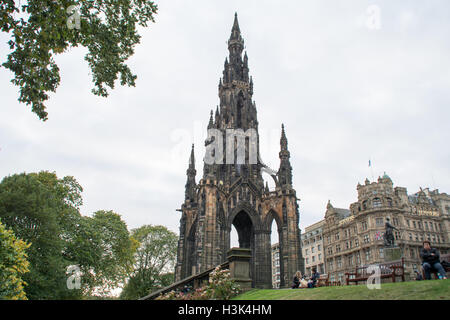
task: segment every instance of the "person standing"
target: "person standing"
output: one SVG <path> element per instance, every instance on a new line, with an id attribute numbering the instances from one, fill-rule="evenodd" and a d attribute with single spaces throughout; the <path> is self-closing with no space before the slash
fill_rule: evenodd
<path id="1" fill-rule="evenodd" d="M 440 276 L 440 279 L 447 279 L 445 270 L 444 269 L 440 262 L 440 255 L 437 249 L 431 247 L 431 243 L 427 240 L 423 242 L 423 248 L 421 249 L 420 256 L 422 260 L 422 266 L 424 270 L 425 274 L 425 279 L 430 281 L 431 277 L 431 271 L 434 270 L 438 272 Z"/>

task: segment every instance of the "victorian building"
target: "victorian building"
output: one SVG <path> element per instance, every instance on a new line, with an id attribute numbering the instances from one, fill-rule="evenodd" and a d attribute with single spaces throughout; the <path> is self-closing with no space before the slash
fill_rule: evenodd
<path id="1" fill-rule="evenodd" d="M 324 260 L 323 239 L 323 228 L 325 224 L 325 220 L 322 220 L 314 224 L 305 228 L 305 232 L 301 236 L 303 255 L 305 262 L 305 271 L 306 275 L 311 275 L 312 268 L 316 268 L 317 272 L 321 274 L 325 272 Z"/>
<path id="2" fill-rule="evenodd" d="M 405 271 L 411 274 L 413 270 L 418 270 L 421 263 L 419 253 L 424 239 L 429 240 L 434 248 L 440 249 L 441 255 L 450 251 L 450 196 L 437 190 L 431 191 L 425 189 L 409 196 L 405 187 L 393 187 L 393 181 L 386 174 L 375 182 L 365 181 L 365 185 L 357 184 L 358 200 L 350 205 L 349 209 L 336 208 L 328 201 L 323 230 L 323 240 L 326 272 L 330 274 L 330 280 L 343 282 L 345 272 L 351 271 L 356 266 L 380 263 L 384 262 L 384 243 L 383 238 L 386 219 L 390 218 L 390 223 L 399 230 L 394 230 L 395 242 L 401 249 L 405 264 Z"/>
<path id="3" fill-rule="evenodd" d="M 272 287 L 271 230 L 272 221 L 276 220 L 279 236 L 279 252 L 280 286 L 288 286 L 296 270 L 303 270 L 303 262 L 300 241 L 298 199 L 292 184 L 292 170 L 286 134 L 282 126 L 279 157 L 280 165 L 277 171 L 271 170 L 264 165 L 259 154 L 259 141 L 256 103 L 252 99 L 254 82 L 249 75 L 248 57 L 246 52 L 243 56 L 244 43 L 236 15 L 228 43 L 229 56 L 225 60 L 223 74 L 219 82 L 218 91 L 220 103 L 214 112 L 212 110 L 208 126 L 208 139 L 205 144 L 207 148 L 204 161 L 202 178 L 197 182 L 193 145 L 187 173 L 187 180 L 185 188 L 185 201 L 181 206 L 180 233 L 175 273 L 177 281 L 215 266 L 225 261 L 230 247 L 230 233 L 233 225 L 238 233 L 240 247 L 251 249 L 251 275 L 253 287 Z M 239 136 L 229 137 L 230 132 L 241 132 L 244 136 L 245 153 L 239 161 L 239 155 L 222 161 L 218 155 L 239 150 Z M 270 192 L 262 177 L 263 171 L 268 172 L 275 182 L 275 190 Z M 205 159 L 214 159 L 213 163 Z"/>

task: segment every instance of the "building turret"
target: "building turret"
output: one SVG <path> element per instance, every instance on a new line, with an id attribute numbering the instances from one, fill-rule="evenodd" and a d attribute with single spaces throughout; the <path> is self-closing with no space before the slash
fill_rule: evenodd
<path id="1" fill-rule="evenodd" d="M 278 173 L 278 178 L 280 186 L 292 186 L 292 168 L 290 162 L 290 153 L 288 150 L 288 144 L 283 123 L 282 126 L 282 132 L 280 142 L 281 151 L 279 153 L 280 163 L 280 167 Z"/>
<path id="2" fill-rule="evenodd" d="M 195 162 L 194 149 L 194 144 L 192 144 L 191 154 L 190 157 L 189 162 L 189 166 L 186 173 L 187 175 L 187 181 L 185 187 L 185 201 L 191 203 L 195 202 L 196 184 L 195 178 L 196 176 Z"/>

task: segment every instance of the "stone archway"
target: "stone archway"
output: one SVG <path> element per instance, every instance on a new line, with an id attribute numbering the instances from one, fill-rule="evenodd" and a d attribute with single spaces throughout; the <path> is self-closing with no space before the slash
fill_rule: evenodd
<path id="1" fill-rule="evenodd" d="M 272 264 L 272 252 L 271 235 L 274 230 L 272 230 L 273 221 L 277 222 L 276 223 L 278 235 L 278 242 L 279 246 L 278 253 L 279 257 L 278 259 L 279 263 L 280 283 L 280 288 L 285 287 L 286 283 L 285 284 L 284 274 L 285 264 L 283 250 L 285 246 L 285 243 L 283 235 L 282 222 L 280 215 L 272 209 L 266 214 L 263 225 L 265 230 L 268 235 L 265 239 L 265 250 L 266 261 L 270 261 L 270 264 L 265 265 L 264 277 L 268 279 L 270 277 L 271 284 L 273 283 L 272 280 L 273 265 Z"/>
<path id="2" fill-rule="evenodd" d="M 254 224 L 251 219 L 249 214 L 245 210 L 241 210 L 236 213 L 231 221 L 231 225 L 235 227 L 238 235 L 239 248 L 251 249 L 250 267 L 250 277 L 252 280 L 252 287 L 256 286 L 255 285 L 254 274 L 255 276 L 255 228 Z M 231 232 L 231 226 L 230 229 Z"/>
<path id="3" fill-rule="evenodd" d="M 228 227 L 228 248 L 230 248 L 230 235 L 233 225 L 236 230 L 238 235 L 239 247 L 242 248 L 248 248 L 251 250 L 250 269 L 250 276 L 252 280 L 252 287 L 255 287 L 259 281 L 256 265 L 259 265 L 261 257 L 258 248 L 258 237 L 261 227 L 261 222 L 258 213 L 251 207 L 249 203 L 244 202 L 235 207 L 229 216 L 227 221 Z"/>

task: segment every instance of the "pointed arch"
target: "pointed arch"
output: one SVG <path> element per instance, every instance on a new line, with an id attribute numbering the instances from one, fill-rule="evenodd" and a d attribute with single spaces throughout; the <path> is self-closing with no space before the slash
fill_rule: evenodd
<path id="1" fill-rule="evenodd" d="M 274 209 L 270 209 L 266 214 L 264 218 L 263 225 L 265 230 L 271 230 L 271 226 L 274 219 L 275 220 L 277 224 L 278 229 L 281 229 L 283 221 L 282 220 L 280 216 Z"/>
<path id="2" fill-rule="evenodd" d="M 238 214 L 242 211 L 246 212 L 248 215 L 250 219 L 255 230 L 256 231 L 261 230 L 261 220 L 258 214 L 254 209 L 247 201 L 241 202 L 243 201 L 239 202 L 237 206 L 235 206 L 229 215 L 227 221 L 227 226 L 230 231 L 231 227 L 236 216 Z"/>

